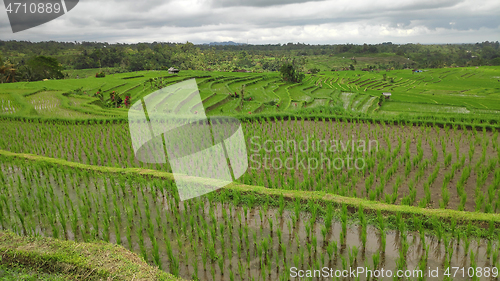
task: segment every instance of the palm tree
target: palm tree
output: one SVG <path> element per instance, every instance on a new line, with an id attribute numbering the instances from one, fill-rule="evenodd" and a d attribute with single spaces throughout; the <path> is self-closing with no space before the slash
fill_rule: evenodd
<path id="1" fill-rule="evenodd" d="M 14 65 L 7 61 L 5 64 L 1 65 L 0 66 L 0 83 L 2 83 L 17 82 L 16 78 L 17 74 L 17 70 L 14 67 Z"/>
<path id="2" fill-rule="evenodd" d="M 7 83 L 12 82 L 17 82 L 16 77 L 16 72 L 17 70 L 13 67 L 15 66 L 11 64 L 7 66 L 6 77 L 6 81 Z"/>
<path id="3" fill-rule="evenodd" d="M 7 71 L 7 67 L 5 67 L 5 66 L 1 60 L 0 61 L 0 83 L 4 83 L 5 79 L 5 72 Z"/>

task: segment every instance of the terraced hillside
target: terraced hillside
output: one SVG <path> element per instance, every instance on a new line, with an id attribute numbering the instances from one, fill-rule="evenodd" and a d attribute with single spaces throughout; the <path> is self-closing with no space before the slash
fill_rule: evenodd
<path id="1" fill-rule="evenodd" d="M 193 280 L 290 280 L 292 268 L 332 268 L 341 270 L 362 267 L 374 272 L 384 269 L 395 273 L 421 271 L 413 280 L 428 280 L 429 266 L 444 272 L 445 268 L 464 267 L 464 275 L 435 280 L 472 280 L 498 280 L 500 264 L 500 120 L 495 112 L 500 111 L 497 68 L 431 70 L 413 74 L 407 71 L 346 71 L 307 75 L 302 83 L 284 83 L 277 73 L 227 73 L 182 71 L 180 75 L 170 75 L 164 72 L 144 72 L 43 82 L 0 85 L 0 230 L 29 237 L 24 241 L 32 242 L 35 236 L 88 243 L 97 240 L 120 245 L 135 253 L 135 259 L 182 278 Z M 114 108 L 110 99 L 113 93 L 134 103 L 143 99 L 148 115 L 160 110 L 195 113 L 204 109 L 209 115 L 233 115 L 240 118 L 242 142 L 247 150 L 237 155 L 249 164 L 244 172 L 230 184 L 201 196 L 182 201 L 174 157 L 166 153 L 166 161 L 146 161 L 138 154 L 125 107 Z M 107 278 L 93 263 L 88 267 L 72 249 L 87 251 L 90 244 L 79 244 L 56 256 L 38 252 L 39 246 L 17 247 L 19 239 L 9 234 L 7 242 L 1 243 L 0 265 L 22 261 L 45 267 L 49 261 L 76 275 L 80 273 L 59 263 L 72 256 L 86 276 L 94 274 Z M 213 163 L 211 155 L 191 161 L 193 170 L 220 170 L 225 162 Z M 214 180 L 206 177 L 180 175 L 181 179 L 196 185 Z M 201 138 L 196 134 L 177 137 L 187 145 L 198 142 Z M 234 170 L 235 164 L 228 156 L 232 146 L 226 146 L 221 158 Z M 131 273 L 123 280 L 154 280 Z M 390 100 L 381 98 L 381 92 L 392 92 Z M 216 138 L 208 138 L 210 147 L 219 145 Z M 161 153 L 145 149 L 141 151 L 157 157 Z M 113 263 L 109 278 L 114 278 L 117 263 Z M 180 86 L 181 80 L 190 85 L 189 91 Z M 229 125 L 227 118 L 220 118 L 221 125 Z M 164 142 L 175 140 L 165 133 Z M 199 92 L 193 91 L 195 78 Z M 376 280 L 362 277 L 355 280 Z"/>
<path id="2" fill-rule="evenodd" d="M 196 78 L 202 102 L 178 101 L 189 110 L 194 113 L 205 109 L 209 115 L 220 115 L 288 112 L 319 107 L 331 107 L 342 108 L 346 111 L 369 114 L 397 115 L 402 113 L 411 115 L 422 114 L 462 114 L 497 115 L 500 111 L 500 69 L 496 67 L 483 67 L 479 68 L 457 68 L 424 70 L 418 74 L 408 70 L 386 71 L 337 71 L 307 76 L 301 84 L 282 83 L 278 73 L 238 73 L 183 71 L 178 75 L 173 75 L 163 71 L 147 71 L 109 75 L 104 78 L 87 77 L 80 79 L 72 79 L 26 83 L 0 84 L 0 115 L 11 115 L 74 118 L 113 116 L 118 118 L 126 116 L 126 108 L 112 108 L 104 106 L 112 93 L 117 93 L 123 100 L 128 95 L 132 103 L 161 88 L 189 79 Z M 392 94 L 390 98 L 382 101 L 380 97 L 384 91 Z"/>

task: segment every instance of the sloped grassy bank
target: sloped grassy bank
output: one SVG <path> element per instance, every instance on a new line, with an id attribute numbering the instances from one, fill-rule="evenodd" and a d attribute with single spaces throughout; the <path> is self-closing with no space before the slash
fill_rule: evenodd
<path id="1" fill-rule="evenodd" d="M 311 201 L 322 206 L 333 204 L 339 209 L 345 205 L 352 214 L 360 209 L 365 213 L 372 214 L 380 213 L 394 220 L 396 215 L 410 220 L 417 217 L 440 222 L 446 228 L 447 224 L 451 223 L 455 226 L 470 227 L 476 228 L 476 235 L 485 237 L 492 234 L 492 229 L 500 229 L 500 214 L 460 211 L 449 209 L 432 209 L 410 206 L 389 204 L 358 198 L 346 197 L 320 191 L 282 190 L 237 183 L 233 183 L 216 192 L 225 192 L 224 196 L 234 199 L 235 194 L 240 204 L 250 199 L 255 205 L 264 200 L 275 206 L 286 205 L 285 208 L 294 209 L 296 200 L 302 201 L 301 205 L 307 212 L 307 207 Z M 138 168 L 124 168 L 97 166 L 71 162 L 65 160 L 24 153 L 16 153 L 0 150 L 0 159 L 4 160 L 11 159 L 18 161 L 34 161 L 57 169 L 57 167 L 83 170 L 96 173 L 106 173 L 136 176 L 154 179 L 166 179 L 174 182 L 173 174 L 161 171 Z M 428 227 L 431 231 L 435 226 L 429 223 Z M 193 181 L 204 181 L 204 179 L 192 178 Z M 318 209 L 321 214 L 326 209 Z"/>
<path id="2" fill-rule="evenodd" d="M 20 236 L 8 231 L 0 231 L 0 240 L 1 264 L 7 267 L 23 268 L 33 272 L 38 272 L 48 274 L 54 277 L 44 277 L 50 280 L 110 280 L 153 280 L 180 281 L 182 280 L 149 265 L 137 255 L 118 245 L 102 242 L 79 243 L 51 238 Z"/>

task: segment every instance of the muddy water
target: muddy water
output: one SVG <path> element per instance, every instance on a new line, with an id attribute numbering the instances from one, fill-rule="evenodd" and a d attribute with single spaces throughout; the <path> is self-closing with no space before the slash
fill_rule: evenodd
<path id="1" fill-rule="evenodd" d="M 340 245 L 341 222 L 334 222 L 331 231 L 324 240 L 321 234 L 322 221 L 316 223 L 313 231 L 317 238 L 317 249 L 310 258 L 305 250 L 305 263 L 294 264 L 293 260 L 294 256 L 299 254 L 311 237 L 306 231 L 304 225 L 309 218 L 308 214 L 301 214 L 296 227 L 291 229 L 287 228 L 287 223 L 293 221 L 291 212 L 285 211 L 283 217 L 279 217 L 277 210 L 273 209 L 268 210 L 268 214 L 262 223 L 258 212 L 261 208 L 255 208 L 246 221 L 251 230 L 260 233 L 256 239 L 270 235 L 276 240 L 272 247 L 272 252 L 280 257 L 278 264 L 273 260 L 270 271 L 262 279 L 262 271 L 258 257 L 250 260 L 250 267 L 245 268 L 248 278 L 243 276 L 242 280 L 253 280 L 250 278 L 255 276 L 255 280 L 292 280 L 300 278 L 290 278 L 290 267 L 296 267 L 300 269 L 321 269 L 325 267 L 341 270 L 345 268 L 342 263 L 342 259 L 347 260 L 347 268 L 366 267 L 373 269 L 373 263 L 372 258 L 374 254 L 380 254 L 380 263 L 378 268 L 396 272 L 397 268 L 396 260 L 400 257 L 401 237 L 399 231 L 387 231 L 385 252 L 381 248 L 380 233 L 379 229 L 373 226 L 368 226 L 366 248 L 362 248 L 360 237 L 361 226 L 353 225 L 347 227 L 346 244 Z M 438 268 L 441 273 L 443 272 L 446 252 L 444 244 L 435 237 L 429 235 L 425 235 L 425 245 L 421 241 L 419 233 L 411 233 L 406 234 L 409 247 L 404 270 L 408 269 L 412 270 L 418 268 L 419 262 L 425 254 L 425 246 L 429 250 L 427 264 L 432 269 Z M 454 251 L 448 267 L 462 267 L 467 269 L 470 265 L 470 256 L 465 254 L 463 242 L 459 243 L 454 239 L 447 242 L 452 245 Z M 475 253 L 477 267 L 492 267 L 490 260 L 486 258 L 486 240 L 478 239 L 470 242 L 469 250 Z M 275 219 L 279 221 L 278 225 L 282 232 L 282 242 L 288 246 L 286 253 L 281 252 L 275 228 L 272 234 L 266 225 L 268 219 Z M 326 244 L 334 241 L 338 243 L 338 252 L 330 259 L 326 253 Z M 198 273 L 202 275 L 201 280 L 213 280 L 209 271 L 203 271 L 200 263 Z M 190 264 L 181 272 L 181 276 L 187 277 L 193 274 L 194 269 Z M 236 268 L 240 260 L 234 256 L 231 261 L 225 260 L 226 266 Z M 216 267 L 215 274 L 215 280 L 230 280 L 228 274 L 222 275 Z M 349 263 L 349 253 L 355 247 L 360 251 Z M 242 215 L 243 209 L 239 207 L 235 209 L 236 216 Z M 460 278 L 459 274 L 452 280 L 470 280 L 470 278 Z M 311 280 L 331 280 L 331 278 L 314 278 Z M 255 249 L 250 247 L 250 255 L 253 256 Z M 439 278 L 431 278 L 429 279 L 443 280 L 442 273 Z M 283 254 L 288 264 L 283 265 Z M 359 280 L 369 280 L 361 275 Z M 222 219 L 220 210 L 217 214 Z M 221 207 L 219 203 L 217 207 L 219 211 Z M 383 277 L 377 280 L 385 280 Z M 323 254 L 324 260 L 320 259 Z M 429 273 L 425 270 L 424 275 Z"/>
<path id="2" fill-rule="evenodd" d="M 457 209 L 462 208 L 467 211 L 500 212 L 500 200 L 489 187 L 496 187 L 500 173 L 496 173 L 500 168 L 500 140 L 494 132 L 475 132 L 471 130 L 453 129 L 445 129 L 434 126 L 393 125 L 328 121 L 270 121 L 243 123 L 250 158 L 254 153 L 250 149 L 255 148 L 250 137 L 261 137 L 257 142 L 262 145 L 267 141 L 271 141 L 269 148 L 276 150 L 277 146 L 274 141 L 298 140 L 308 136 L 315 136 L 310 142 L 338 140 L 345 144 L 349 139 L 357 140 L 377 141 L 380 145 L 379 150 L 364 156 L 365 160 L 373 160 L 374 164 L 364 172 L 321 168 L 310 171 L 296 164 L 297 169 L 250 169 L 240 180 L 250 184 L 264 185 L 271 188 L 311 190 L 319 190 L 351 197 L 372 198 L 369 193 L 378 187 L 385 174 L 392 163 L 400 162 L 398 168 L 386 181 L 381 190 L 372 200 L 386 201 L 385 197 L 379 195 L 395 193 L 395 204 L 425 205 L 432 208 L 440 208 L 443 194 L 442 188 L 445 177 L 450 172 L 453 176 L 448 184 L 449 202 L 442 204 L 449 209 Z M 32 153 L 95 165 L 102 165 L 128 167 L 144 167 L 168 171 L 168 165 L 144 164 L 135 159 L 127 126 L 123 124 L 94 125 L 90 126 L 44 126 L 22 122 L 10 122 L 0 122 L 4 144 L 3 149 L 15 152 Z M 303 153 L 295 149 L 287 149 L 286 157 L 312 158 L 321 159 L 319 153 L 323 153 L 322 148 L 313 152 L 312 148 Z M 437 165 L 441 165 L 436 179 L 430 186 L 430 200 L 426 203 L 425 183 Z M 461 196 L 457 186 L 466 167 L 472 167 L 471 175 L 464 181 L 463 191 L 468 196 Z M 348 154 L 324 153 L 330 159 L 362 156 L 354 153 L 346 145 Z M 415 162 L 407 172 L 405 163 L 413 163 L 418 154 L 418 142 L 421 140 L 422 160 Z M 478 180 L 492 160 L 498 162 L 489 170 L 484 182 Z M 277 157 L 277 153 L 260 150 L 262 163 L 264 156 Z M 452 156 L 451 163 L 445 164 L 448 154 Z M 376 175 L 372 182 L 367 180 L 369 175 Z M 394 192 L 397 181 L 400 181 L 398 192 Z M 405 156 L 406 144 L 409 148 L 409 156 Z M 460 164 L 455 171 L 452 167 L 456 164 Z M 415 190 L 408 187 L 414 182 Z M 249 161 L 249 168 L 256 165 Z M 433 160 L 434 150 L 438 158 Z M 401 139 L 401 148 L 396 150 Z M 484 194 L 484 198 L 476 197 Z M 388 151 L 387 155 L 381 151 Z M 415 196 L 408 196 L 414 192 Z"/>
<path id="3" fill-rule="evenodd" d="M 241 206 L 213 201 L 210 195 L 184 202 L 175 201 L 168 191 L 154 195 L 154 191 L 162 182 L 146 182 L 137 178 L 126 178 L 116 175 L 112 177 L 93 174 L 81 174 L 64 169 L 57 174 L 39 170 L 31 166 L 19 168 L 3 164 L 2 171 L 5 180 L 1 194 L 10 197 L 6 206 L 4 200 L 0 200 L 3 210 L 18 208 L 29 199 L 32 213 L 25 216 L 25 227 L 28 233 L 53 236 L 56 229 L 59 237 L 81 241 L 95 238 L 116 243 L 119 239 L 122 245 L 143 256 L 151 264 L 155 264 L 153 242 L 150 238 L 151 233 L 158 244 L 159 264 L 163 270 L 176 273 L 185 279 L 217 280 L 300 280 L 290 276 L 292 266 L 303 270 L 327 267 L 336 270 L 360 267 L 374 268 L 374 256 L 380 255 L 380 262 L 377 268 L 395 272 L 401 262 L 401 268 L 414 270 L 428 253 L 426 268 L 438 269 L 443 273 L 445 267 L 464 267 L 466 271 L 471 264 L 471 251 L 475 257 L 474 261 L 475 267 L 489 267 L 493 264 L 486 254 L 488 239 L 471 239 L 466 252 L 464 239 L 457 242 L 456 238 L 439 239 L 428 234 L 422 242 L 420 233 L 385 230 L 386 244 L 382 249 L 381 232 L 377 227 L 369 225 L 366 230 L 366 249 L 362 245 L 361 239 L 362 227 L 347 221 L 345 242 L 341 243 L 342 223 L 334 221 L 324 237 L 321 230 L 325 223 L 320 217 L 309 227 L 310 213 L 300 212 L 298 219 L 293 211 L 285 209 L 281 216 L 278 209 L 261 206 L 247 208 L 254 203 L 246 202 Z M 36 193 L 43 192 L 48 203 L 58 202 L 62 206 L 74 206 L 78 218 L 76 232 L 71 227 L 73 212 L 69 207 L 64 212 L 55 213 L 57 224 L 54 229 L 44 211 L 49 213 L 53 209 L 44 209 L 41 200 Z M 2 227 L 24 233 L 17 216 L 11 212 L 2 217 Z M 403 240 L 408 243 L 407 256 L 400 257 Z M 327 247 L 336 244 L 338 249 L 329 257 Z M 170 260 L 165 237 L 170 244 L 174 260 Z M 66 217 L 66 232 L 61 226 L 60 216 Z M 208 253 L 213 246 L 214 258 L 210 260 Z M 427 278 L 427 280 L 443 280 L 442 273 L 438 278 Z M 450 280 L 470 280 L 456 276 Z M 33 172 L 32 176 L 21 173 L 28 170 Z M 79 212 L 88 206 L 90 213 Z M 311 280 L 331 280 L 331 278 L 314 278 Z M 202 239 L 202 232 L 207 234 L 207 240 Z M 498 243 L 494 240 L 493 248 L 498 249 Z M 354 278 L 340 278 L 340 280 L 358 280 Z M 362 274 L 359 280 L 368 280 Z M 281 231 L 281 244 L 277 230 Z M 393 278 L 379 278 L 379 280 L 389 280 Z M 238 244 L 242 249 L 238 255 Z M 448 265 L 446 257 L 451 255 Z M 203 256 L 207 257 L 204 267 Z M 271 232 L 270 221 L 274 225 Z"/>

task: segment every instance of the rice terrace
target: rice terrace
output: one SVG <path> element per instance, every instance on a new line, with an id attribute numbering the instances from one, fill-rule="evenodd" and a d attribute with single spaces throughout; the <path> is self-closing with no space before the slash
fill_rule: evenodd
<path id="1" fill-rule="evenodd" d="M 346 55 L 326 58 L 319 55 L 308 62 L 319 69 L 304 74 L 299 81 L 291 81 L 278 71 L 236 71 L 173 69 L 115 71 L 111 68 L 67 69 L 63 78 L 0 84 L 0 245 L 2 270 L 20 264 L 57 281 L 57 275 L 74 280 L 341 280 L 500 280 L 500 66 L 428 67 L 367 67 L 376 60 L 384 61 L 384 56 L 358 60 L 365 68 L 350 69 L 343 66 Z M 127 117 L 131 105 L 157 91 L 194 78 L 202 101 L 196 103 L 190 94 L 182 98 L 166 96 L 153 105 L 169 104 L 173 111 L 214 117 L 233 117 L 240 120 L 247 150 L 248 170 L 233 183 L 202 196 L 182 201 L 179 197 L 171 163 L 143 163 L 135 155 Z M 61 250 L 81 244 L 80 250 L 110 248 L 118 251 L 125 270 L 102 267 L 98 261 L 90 261 L 66 252 L 33 251 L 26 244 Z M 327 68 L 320 63 L 324 58 L 340 64 Z"/>

